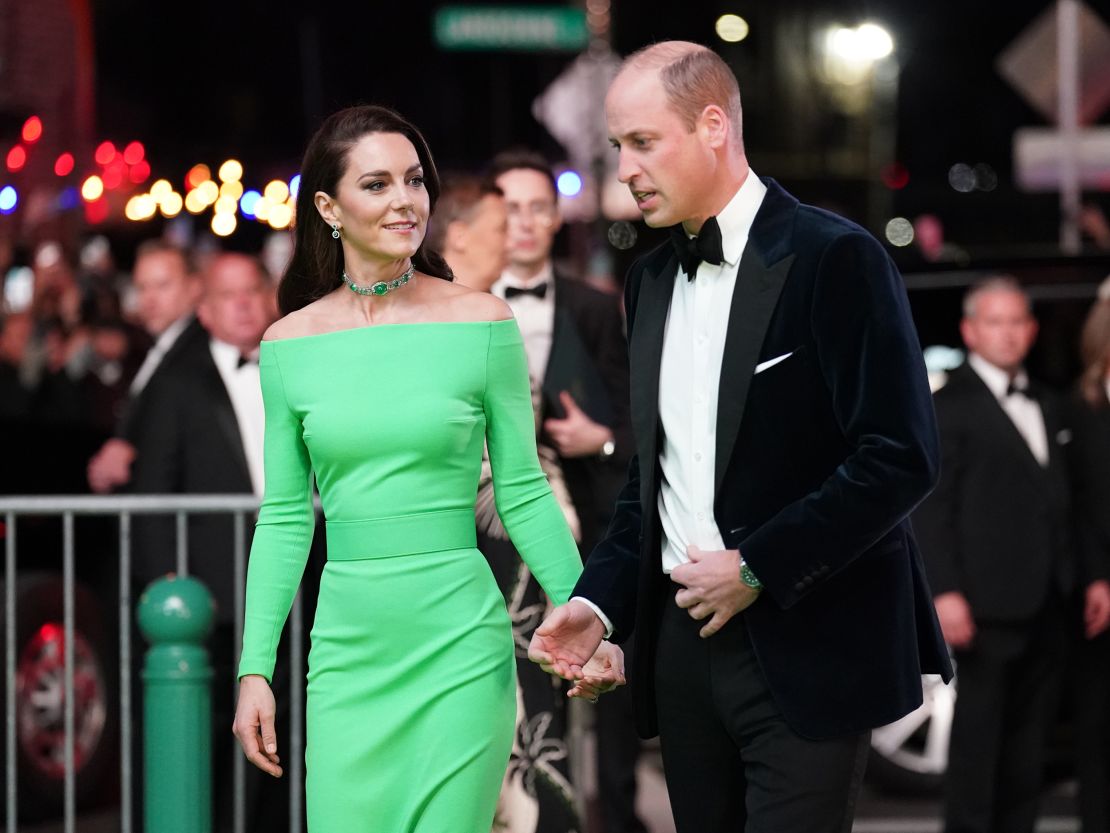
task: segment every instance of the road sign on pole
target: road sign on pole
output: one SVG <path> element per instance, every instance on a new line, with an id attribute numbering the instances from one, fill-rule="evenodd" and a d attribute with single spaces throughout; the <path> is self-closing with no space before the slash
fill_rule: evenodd
<path id="1" fill-rule="evenodd" d="M 584 49 L 590 40 L 584 9 L 564 6 L 512 7 L 446 6 L 437 10 L 434 19 L 434 35 L 436 43 L 440 48 L 459 51 L 525 51 L 572 52 Z"/>

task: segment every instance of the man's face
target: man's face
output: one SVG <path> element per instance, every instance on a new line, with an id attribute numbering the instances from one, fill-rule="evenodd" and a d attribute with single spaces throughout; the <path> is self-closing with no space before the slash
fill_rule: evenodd
<path id="1" fill-rule="evenodd" d="M 513 169 L 501 174 L 495 182 L 503 192 L 508 218 L 508 257 L 510 264 L 525 267 L 532 267 L 542 264 L 549 259 L 555 236 L 561 226 L 562 220 L 558 210 L 557 200 L 549 178 L 538 171 L 529 169 Z"/>
<path id="2" fill-rule="evenodd" d="M 692 132 L 669 104 L 657 71 L 630 69 L 618 76 L 609 89 L 606 100 L 606 115 L 610 139 L 619 152 L 618 179 L 629 187 L 647 225 L 658 228 L 706 216 L 710 213 L 702 203 L 705 195 L 712 192 L 712 180 L 716 169 L 714 154 L 696 128 Z"/>
<path id="3" fill-rule="evenodd" d="M 193 310 L 197 301 L 198 287 L 195 280 L 188 274 L 186 264 L 181 256 L 171 251 L 155 251 L 140 257 L 135 264 L 133 279 L 136 292 L 137 312 L 144 329 L 155 338 L 175 321 Z"/>
<path id="4" fill-rule="evenodd" d="M 488 194 L 482 198 L 468 227 L 468 255 L 472 262 L 476 279 L 482 281 L 486 290 L 499 278 L 507 263 L 507 240 L 508 222 L 505 201 L 500 195 Z"/>
<path id="5" fill-rule="evenodd" d="M 974 315 L 961 321 L 961 333 L 967 347 L 995 366 L 1013 373 L 1020 367 L 1033 344 L 1037 333 L 1037 323 L 1030 313 L 1025 297 L 1018 293 L 1006 290 L 982 292 L 975 300 Z"/>
<path id="6" fill-rule="evenodd" d="M 248 257 L 237 255 L 221 255 L 210 267 L 204 282 L 204 295 L 198 308 L 198 317 L 205 328 L 213 337 L 247 351 L 256 348 L 271 320 L 271 305 L 266 283 L 256 264 Z"/>

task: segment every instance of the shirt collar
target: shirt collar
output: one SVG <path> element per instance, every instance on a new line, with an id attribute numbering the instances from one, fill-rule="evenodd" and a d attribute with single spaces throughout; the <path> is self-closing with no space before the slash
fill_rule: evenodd
<path id="1" fill-rule="evenodd" d="M 971 367 L 981 378 L 995 397 L 1000 400 L 1005 398 L 1011 382 L 1018 388 L 1028 388 L 1028 376 L 1023 368 L 1011 379 L 1006 371 L 992 364 L 977 353 L 971 352 L 968 357 L 968 363 Z"/>
<path id="2" fill-rule="evenodd" d="M 212 356 L 218 367 L 222 371 L 229 371 L 233 372 L 238 370 L 240 353 L 239 349 L 235 346 L 220 340 L 214 337 L 210 337 L 210 347 Z"/>
<path id="3" fill-rule="evenodd" d="M 156 346 L 163 350 L 167 350 L 173 345 L 192 319 L 193 313 L 188 313 L 171 323 L 155 340 Z"/>
<path id="4" fill-rule="evenodd" d="M 764 184 L 750 168 L 747 175 L 741 186 L 717 216 L 717 220 L 722 236 L 722 252 L 725 262 L 731 267 L 736 267 L 746 245 L 753 223 L 767 190 Z"/>
<path id="5" fill-rule="evenodd" d="M 530 280 L 525 280 L 516 276 L 512 272 L 507 269 L 503 272 L 500 278 L 495 285 L 503 293 L 504 286 L 511 286 L 519 288 L 530 288 L 553 281 L 554 277 L 552 262 L 549 260 L 535 277 Z"/>

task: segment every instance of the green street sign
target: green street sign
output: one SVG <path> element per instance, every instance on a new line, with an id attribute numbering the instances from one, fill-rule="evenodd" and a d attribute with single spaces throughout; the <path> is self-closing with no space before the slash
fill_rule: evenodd
<path id="1" fill-rule="evenodd" d="M 434 19 L 434 35 L 437 46 L 449 50 L 579 51 L 587 46 L 589 36 L 584 9 L 560 6 L 538 7 L 504 7 L 446 6 L 437 10 Z"/>

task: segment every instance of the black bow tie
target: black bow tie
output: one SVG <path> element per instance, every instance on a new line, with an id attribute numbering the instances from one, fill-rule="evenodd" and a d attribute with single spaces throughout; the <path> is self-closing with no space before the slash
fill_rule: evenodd
<path id="1" fill-rule="evenodd" d="M 511 299 L 523 295 L 531 295 L 541 300 L 545 298 L 549 283 L 545 281 L 531 287 L 523 288 L 525 287 L 505 286 L 505 299 Z"/>
<path id="2" fill-rule="evenodd" d="M 716 217 L 711 217 L 706 220 L 697 236 L 691 239 L 687 236 L 681 224 L 671 227 L 671 239 L 681 264 L 690 281 L 695 279 L 698 266 L 702 261 L 719 266 L 724 261 L 721 232 Z"/>
<path id="3" fill-rule="evenodd" d="M 257 364 L 257 359 L 244 354 L 240 354 L 237 364 L 237 370 L 248 364 Z"/>
<path id="4" fill-rule="evenodd" d="M 1015 395 L 1020 395 L 1032 400 L 1036 399 L 1035 395 L 1032 393 L 1028 387 L 1019 387 L 1011 380 L 1006 390 L 1006 398 Z"/>

